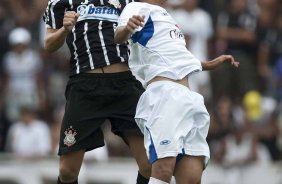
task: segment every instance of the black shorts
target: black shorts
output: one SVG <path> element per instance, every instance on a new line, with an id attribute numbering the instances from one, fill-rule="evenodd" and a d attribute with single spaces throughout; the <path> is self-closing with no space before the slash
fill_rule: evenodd
<path id="1" fill-rule="evenodd" d="M 110 120 L 112 128 L 112 132 L 118 135 L 125 131 L 133 131 L 141 135 L 141 133 L 134 119 L 136 108 L 139 98 L 144 91 L 144 89 L 139 81 L 129 72 L 96 74 L 88 73 L 84 73 L 71 77 L 67 85 L 65 94 L 66 98 L 65 114 L 63 120 L 61 128 L 60 136 L 59 155 L 74 151 L 83 150 L 87 151 L 104 146 L 104 138 L 101 126 L 107 118 Z"/>

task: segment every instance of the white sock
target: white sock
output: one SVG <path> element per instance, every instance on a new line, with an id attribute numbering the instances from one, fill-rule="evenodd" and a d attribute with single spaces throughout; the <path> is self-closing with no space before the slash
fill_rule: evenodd
<path id="1" fill-rule="evenodd" d="M 152 177 L 151 176 L 148 184 L 169 184 L 165 182 Z"/>

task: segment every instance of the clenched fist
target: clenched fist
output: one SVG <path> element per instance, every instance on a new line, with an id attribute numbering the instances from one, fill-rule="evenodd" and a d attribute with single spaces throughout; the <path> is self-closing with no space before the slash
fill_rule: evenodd
<path id="1" fill-rule="evenodd" d="M 64 29 L 69 32 L 72 30 L 76 23 L 79 16 L 79 14 L 74 11 L 66 11 L 64 16 L 63 23 Z"/>
<path id="2" fill-rule="evenodd" d="M 146 17 L 138 15 L 135 15 L 129 19 L 125 28 L 126 30 L 132 34 L 140 27 L 143 27 L 144 25 L 144 18 Z"/>

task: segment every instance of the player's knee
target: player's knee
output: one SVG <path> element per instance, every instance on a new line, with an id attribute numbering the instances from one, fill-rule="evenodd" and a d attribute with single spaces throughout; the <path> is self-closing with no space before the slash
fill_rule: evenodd
<path id="1" fill-rule="evenodd" d="M 60 179 L 65 182 L 71 182 L 77 180 L 79 172 L 79 169 L 69 167 L 61 166 L 60 167 Z"/>
<path id="2" fill-rule="evenodd" d="M 174 167 L 173 163 L 168 162 L 164 162 L 156 165 L 154 165 L 154 170 L 153 168 L 154 172 L 153 175 L 157 176 L 159 178 L 163 178 L 169 180 L 172 176 L 174 171 Z"/>
<path id="3" fill-rule="evenodd" d="M 157 171 L 156 172 L 156 176 L 160 176 L 160 178 L 163 178 L 168 180 L 172 177 L 173 173 L 173 170 L 170 168 L 165 167 L 163 166 L 159 166 Z"/>

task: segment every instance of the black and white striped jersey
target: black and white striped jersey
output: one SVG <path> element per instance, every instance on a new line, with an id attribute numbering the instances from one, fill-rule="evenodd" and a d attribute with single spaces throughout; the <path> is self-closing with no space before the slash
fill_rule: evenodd
<path id="1" fill-rule="evenodd" d="M 56 29 L 60 29 L 63 25 L 63 19 L 65 11 L 75 11 L 79 13 L 78 22 L 66 39 L 67 44 L 71 52 L 70 67 L 70 76 L 83 72 L 97 68 L 104 67 L 116 63 L 123 62 L 127 62 L 129 55 L 129 51 L 126 44 L 118 45 L 114 43 L 114 31 L 117 25 L 117 19 L 122 9 L 129 3 L 135 0 L 49 0 L 43 19 L 47 26 L 47 28 Z"/>

